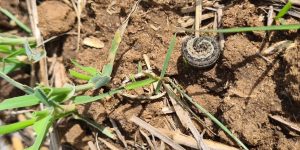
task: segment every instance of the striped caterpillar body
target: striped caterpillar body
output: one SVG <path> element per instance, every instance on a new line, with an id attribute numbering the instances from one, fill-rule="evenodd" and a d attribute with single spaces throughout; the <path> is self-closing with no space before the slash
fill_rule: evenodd
<path id="1" fill-rule="evenodd" d="M 192 66 L 199 68 L 205 68 L 211 66 L 216 63 L 221 53 L 221 51 L 217 42 L 214 38 L 206 36 L 201 36 L 203 37 L 189 37 L 183 41 L 182 46 L 182 52 L 183 56 L 188 63 Z"/>

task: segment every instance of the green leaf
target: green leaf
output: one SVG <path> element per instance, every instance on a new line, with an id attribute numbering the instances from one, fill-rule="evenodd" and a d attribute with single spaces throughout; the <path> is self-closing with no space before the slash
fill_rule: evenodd
<path id="1" fill-rule="evenodd" d="M 97 89 L 108 84 L 111 78 L 108 76 L 106 76 L 100 75 L 99 74 L 97 75 L 90 79 L 92 80 L 88 81 L 95 84 L 95 89 Z"/>
<path id="2" fill-rule="evenodd" d="M 131 83 L 123 87 L 120 87 L 112 90 L 106 93 L 101 94 L 97 96 L 92 97 L 90 96 L 79 96 L 75 97 L 74 102 L 76 104 L 81 104 L 88 103 L 99 100 L 106 98 L 118 93 L 122 92 L 122 90 L 130 90 L 145 86 L 150 84 L 158 80 L 152 78 L 148 78 L 148 79 L 143 80 Z"/>
<path id="3" fill-rule="evenodd" d="M 0 7 L 0 12 L 1 12 L 7 16 L 8 17 L 15 22 L 17 22 L 15 23 L 25 31 L 29 33 L 31 33 L 31 31 L 29 27 L 28 27 L 24 24 L 12 14 L 7 10 Z"/>
<path id="4" fill-rule="evenodd" d="M 70 85 L 66 85 L 62 88 L 51 88 L 46 90 L 51 90 L 47 92 L 44 93 L 47 93 L 47 97 L 49 101 L 52 101 L 59 102 L 59 103 L 69 99 L 75 94 L 75 86 Z M 46 91 L 45 88 L 44 91 Z"/>
<path id="5" fill-rule="evenodd" d="M 0 77 L 1 77 L 8 82 L 19 89 L 27 93 L 27 94 L 31 94 L 34 93 L 34 90 L 28 86 L 26 85 L 24 85 L 14 80 L 1 71 L 0 72 Z"/>
<path id="6" fill-rule="evenodd" d="M 70 68 L 69 72 L 72 77 L 79 79 L 88 81 L 89 80 L 93 77 L 92 76 L 86 75 L 75 71 L 71 69 Z"/>
<path id="7" fill-rule="evenodd" d="M 91 89 L 95 87 L 95 84 L 93 83 L 86 83 L 88 84 L 84 84 L 75 86 L 75 92 L 81 91 L 85 91 Z"/>
<path id="8" fill-rule="evenodd" d="M 23 45 L 24 43 L 24 42 L 28 41 L 30 43 L 34 43 L 36 42 L 34 37 L 4 37 L 0 35 L 0 44 L 3 45 Z"/>
<path id="9" fill-rule="evenodd" d="M 96 68 L 90 67 L 86 67 L 81 65 L 74 60 L 71 59 L 71 61 L 75 66 L 88 73 L 93 76 L 96 76 L 94 75 L 98 74 L 98 72 Z"/>
<path id="10" fill-rule="evenodd" d="M 291 7 L 292 9 L 292 2 L 289 0 L 285 5 L 279 12 L 275 18 L 277 20 L 281 18 L 288 12 Z"/>
<path id="11" fill-rule="evenodd" d="M 172 53 L 176 43 L 176 34 L 174 34 L 170 42 L 169 47 L 167 51 L 167 52 L 163 65 L 162 71 L 160 75 L 161 80 L 164 76 L 167 70 L 168 66 L 171 56 Z M 155 93 L 158 93 L 160 89 L 162 82 L 163 81 L 159 81 L 155 90 Z"/>
<path id="12" fill-rule="evenodd" d="M 117 52 L 119 45 L 122 39 L 121 34 L 119 30 L 118 29 L 115 33 L 112 43 L 111 47 L 109 51 L 109 56 L 108 58 L 110 63 L 113 63 L 114 61 L 115 56 Z"/>
<path id="13" fill-rule="evenodd" d="M 0 53 L 8 54 L 12 52 L 12 49 L 10 45 L 0 45 Z"/>
<path id="14" fill-rule="evenodd" d="M 111 74 L 113 70 L 113 64 L 111 63 L 107 63 L 109 64 L 104 65 L 102 70 L 102 74 L 105 76 L 111 76 Z"/>
<path id="15" fill-rule="evenodd" d="M 25 48 L 20 48 L 16 50 L 11 53 L 9 53 L 11 54 L 6 57 L 9 58 L 22 55 L 26 55 L 26 51 Z"/>
<path id="16" fill-rule="evenodd" d="M 37 121 L 33 124 L 33 127 L 37 135 L 35 141 L 33 145 L 26 149 L 29 150 L 38 150 L 40 147 L 44 139 L 45 138 L 48 131 L 54 120 L 54 117 L 50 115 L 48 115 L 46 116 L 41 119 Z"/>
<path id="17" fill-rule="evenodd" d="M 127 90 L 130 90 L 146 86 L 147 85 L 149 85 L 157 81 L 157 80 L 153 78 L 149 78 L 144 80 L 134 82 L 129 84 L 123 87 Z"/>
<path id="18" fill-rule="evenodd" d="M 64 88 L 72 89 L 68 92 L 66 92 L 66 95 L 64 99 L 62 100 L 64 101 L 68 100 L 72 97 L 74 96 L 76 91 L 75 90 L 75 86 L 73 85 L 68 84 L 64 85 Z"/>
<path id="19" fill-rule="evenodd" d="M 104 93 L 97 96 L 92 97 L 90 96 L 79 96 L 75 97 L 74 102 L 76 104 L 82 104 L 89 103 L 94 101 L 101 100 L 105 98 L 109 97 L 117 93 L 119 93 L 124 89 L 120 88 L 119 89 L 115 89 L 110 91 L 111 92 Z"/>
<path id="20" fill-rule="evenodd" d="M 31 119 L 15 123 L 7 125 L 0 126 L 0 135 L 2 135 L 18 131 L 19 130 L 23 129 L 34 124 L 36 120 L 34 117 L 33 119 Z"/>
<path id="21" fill-rule="evenodd" d="M 39 97 L 39 99 L 42 103 L 48 107 L 52 106 L 52 105 L 49 101 L 48 97 L 47 96 L 44 92 L 40 87 L 38 87 L 33 90 L 35 91 L 34 94 L 38 99 Z"/>
<path id="22" fill-rule="evenodd" d="M 116 54 L 120 43 L 122 39 L 122 37 L 121 33 L 118 28 L 118 30 L 115 33 L 114 38 L 112 42 L 111 48 L 110 48 L 108 57 L 108 61 L 109 63 L 103 66 L 105 67 L 102 68 L 102 72 L 105 76 L 109 76 L 110 77 L 113 70 L 113 66 Z"/>
<path id="23" fill-rule="evenodd" d="M 239 27 L 223 29 L 211 30 L 200 30 L 200 32 L 211 32 L 228 33 L 245 32 L 259 31 L 263 31 L 280 30 L 296 30 L 300 29 L 300 24 L 291 24 L 289 25 L 282 25 L 276 26 L 278 25 L 270 26 L 266 26 L 250 27 Z"/>
<path id="24" fill-rule="evenodd" d="M 74 118 L 80 120 L 84 121 L 84 122 L 93 127 L 97 129 L 102 133 L 108 137 L 112 139 L 116 139 L 116 135 L 113 132 L 109 127 L 104 127 L 101 125 L 100 125 L 94 121 L 91 120 L 80 116 L 78 115 L 74 115 Z"/>
<path id="25" fill-rule="evenodd" d="M 5 74 L 7 74 L 16 70 L 24 66 L 24 64 L 18 63 L 6 63 L 2 65 L 0 63 L 0 70 Z"/>
<path id="26" fill-rule="evenodd" d="M 40 103 L 40 101 L 35 95 L 31 94 L 32 95 L 28 95 L 16 97 L 8 99 L 5 100 L 0 103 L 0 111 L 8 109 L 12 109 L 17 108 L 26 107 L 36 105 Z"/>

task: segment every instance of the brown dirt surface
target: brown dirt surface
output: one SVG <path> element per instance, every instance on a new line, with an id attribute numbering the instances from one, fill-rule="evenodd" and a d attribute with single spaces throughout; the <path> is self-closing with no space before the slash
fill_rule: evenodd
<path id="1" fill-rule="evenodd" d="M 284 55 L 284 60 L 287 62 L 286 69 L 284 80 L 286 88 L 286 91 L 289 96 L 296 104 L 300 105 L 300 55 L 299 53 L 300 49 L 299 44 L 296 44 L 298 45 L 294 48 L 287 50 Z"/>
<path id="2" fill-rule="evenodd" d="M 275 31 L 269 32 L 270 38 L 266 37 L 266 32 L 254 32 L 225 34 L 225 43 L 222 55 L 216 64 L 210 68 L 202 69 L 195 68 L 187 65 L 181 55 L 181 42 L 189 33 L 184 34 L 178 33 L 175 48 L 172 54 L 167 73 L 168 77 L 175 78 L 187 93 L 222 122 L 244 143 L 251 149 L 286 149 L 295 150 L 300 149 L 300 142 L 299 133 L 295 133 L 285 126 L 275 122 L 268 116 L 273 115 L 279 115 L 300 127 L 299 115 L 300 97 L 300 62 L 299 31 Z M 141 2 L 138 8 L 132 15 L 125 32 L 116 57 L 111 83 L 106 87 L 100 90 L 84 92 L 85 95 L 94 96 L 122 85 L 122 81 L 131 74 L 137 73 L 138 63 L 142 62 L 144 68 L 146 68 L 142 54 L 149 56 L 151 65 L 155 73 L 159 74 L 161 70 L 171 37 L 176 31 L 174 27 L 180 26 L 177 20 L 185 16 L 190 16 L 194 13 L 182 14 L 180 8 L 192 5 L 192 1 L 170 0 L 152 0 Z M 88 0 L 81 16 L 81 41 L 87 37 L 96 37 L 105 44 L 104 48 L 94 48 L 86 46 L 80 43 L 80 50 L 76 52 L 77 35 L 65 35 L 46 45 L 46 49 L 50 51 L 49 45 L 55 45 L 58 50 L 58 56 L 62 58 L 67 70 L 76 68 L 70 63 L 70 59 L 75 59 L 80 64 L 101 70 L 105 64 L 114 34 L 126 17 L 135 0 Z M 138 132 L 140 128 L 128 120 L 134 115 L 159 128 L 167 128 L 172 125 L 166 124 L 171 117 L 162 113 L 162 108 L 166 106 L 166 97 L 143 103 L 129 100 L 121 95 L 116 95 L 104 100 L 78 106 L 78 113 L 102 125 L 111 126 L 109 119 L 115 120 L 121 132 L 127 141 L 133 141 L 137 138 L 140 139 Z M 60 1 L 42 1 L 38 7 L 41 31 L 46 38 L 68 32 L 77 33 L 76 15 L 71 6 Z M 229 2 L 220 0 L 220 4 L 225 5 L 221 24 L 223 28 L 249 26 L 261 26 L 266 25 L 266 11 L 259 7 L 262 2 L 250 0 Z M 81 123 L 67 122 L 67 126 L 59 127 L 63 137 L 62 142 L 76 149 L 87 149 L 87 142 L 95 140 L 89 128 Z M 200 112 L 191 107 L 215 134 L 208 132 L 203 137 L 234 146 L 238 147 L 226 134 Z M 276 53 L 263 58 L 258 53 L 262 50 L 282 40 L 290 40 L 297 43 L 297 47 Z M 2 93 L 9 89 L 7 85 L 0 81 L 0 99 L 9 96 Z M 142 94 L 147 92 L 146 87 L 127 92 L 133 94 Z M 287 16 L 286 22 L 299 23 L 299 19 Z M 214 19 L 201 22 L 204 26 L 211 27 Z M 81 84 L 86 82 L 72 79 L 73 84 Z M 115 145 L 121 147 L 123 146 L 119 140 Z M 188 135 L 189 131 L 181 130 Z M 7 4 L 2 7 L 11 8 Z M 100 135 L 103 139 L 106 136 Z M 267 41 L 264 45 L 262 41 Z"/>

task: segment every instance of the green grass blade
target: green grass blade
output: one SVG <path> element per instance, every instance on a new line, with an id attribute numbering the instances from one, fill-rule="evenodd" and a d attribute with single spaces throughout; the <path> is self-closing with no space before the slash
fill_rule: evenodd
<path id="1" fill-rule="evenodd" d="M 8 99 L 5 100 L 0 103 L 0 111 L 8 109 L 12 109 L 17 108 L 26 107 L 36 105 L 40 103 L 40 101 L 37 97 L 32 94 L 30 95 L 28 95 L 16 97 Z"/>
<path id="2" fill-rule="evenodd" d="M 52 105 L 49 101 L 48 97 L 46 95 L 43 90 L 39 88 L 35 88 L 34 91 L 34 95 L 45 105 L 49 107 Z"/>
<path id="3" fill-rule="evenodd" d="M 75 91 L 75 86 L 71 85 L 65 85 L 64 87 L 60 88 L 46 87 L 42 87 L 42 92 L 43 90 L 46 96 L 48 101 L 52 101 L 52 102 L 54 101 L 60 103 L 71 98 L 74 95 Z"/>
<path id="4" fill-rule="evenodd" d="M 0 53 L 8 54 L 12 52 L 12 49 L 10 45 L 0 45 Z"/>
<path id="5" fill-rule="evenodd" d="M 277 20 L 281 18 L 288 12 L 291 7 L 292 9 L 292 2 L 289 0 L 285 5 L 279 12 L 275 18 Z"/>
<path id="6" fill-rule="evenodd" d="M 113 70 L 113 64 L 109 63 L 105 65 L 104 65 L 102 70 L 102 74 L 106 76 L 110 76 Z"/>
<path id="7" fill-rule="evenodd" d="M 59 99 L 60 100 L 55 100 L 58 102 L 63 102 L 67 100 L 68 100 L 75 95 L 75 86 L 73 85 L 67 84 L 63 86 L 65 87 L 60 89 L 67 89 L 66 92 L 63 92 L 64 97 Z M 54 88 L 54 91 L 55 91 L 56 88 Z M 56 92 L 52 92 L 54 93 Z"/>
<path id="8" fill-rule="evenodd" d="M 279 30 L 296 30 L 300 29 L 300 24 L 292 24 L 288 25 L 282 25 L 266 26 L 250 27 L 240 27 L 224 29 L 210 30 L 200 30 L 200 32 L 211 32 L 228 33 L 245 32 L 260 31 L 267 31 L 276 30 L 274 31 Z"/>
<path id="9" fill-rule="evenodd" d="M 10 37 L 6 37 L 0 36 L 0 44 L 3 45 L 22 45 L 27 41 L 31 44 L 35 44 L 36 41 L 34 37 L 25 37 L 27 38 L 22 37 L 18 37 L 14 38 Z"/>
<path id="10" fill-rule="evenodd" d="M 32 32 L 29 27 L 28 27 L 24 24 L 12 14 L 7 10 L 3 8 L 0 7 L 0 12 L 1 12 L 7 16 L 8 17 L 15 22 L 16 22 L 17 25 L 25 31 L 29 33 L 31 33 Z"/>
<path id="11" fill-rule="evenodd" d="M 90 67 L 86 67 L 81 65 L 74 60 L 71 59 L 71 61 L 75 66 L 88 73 L 93 76 L 96 76 L 94 75 L 98 74 L 98 72 L 96 68 Z"/>
<path id="12" fill-rule="evenodd" d="M 202 112 L 215 123 L 226 133 L 239 145 L 244 149 L 247 150 L 249 149 L 233 134 L 225 125 L 224 125 L 216 118 L 212 115 L 204 108 L 195 101 L 183 91 L 173 82 L 169 80 L 169 81 L 173 87 L 177 90 L 191 103 L 199 110 Z"/>
<path id="13" fill-rule="evenodd" d="M 34 124 L 36 120 L 34 117 L 33 119 L 31 119 L 15 123 L 7 125 L 0 126 L 0 135 L 2 135 L 18 131 L 19 130 L 23 129 Z"/>
<path id="14" fill-rule="evenodd" d="M 70 68 L 69 72 L 72 77 L 79 79 L 88 81 L 89 80 L 93 77 L 92 76 L 86 75 L 75 71 L 71 69 Z"/>
<path id="15" fill-rule="evenodd" d="M 14 86 L 23 91 L 27 93 L 27 94 L 31 94 L 34 93 L 34 90 L 28 86 L 22 84 L 14 80 L 1 71 L 0 72 L 0 77 L 2 78 Z"/>
<path id="16" fill-rule="evenodd" d="M 108 92 L 101 94 L 97 96 L 92 97 L 90 96 L 79 96 L 75 97 L 74 104 L 83 104 L 93 102 L 99 100 L 101 100 L 105 98 L 110 97 L 117 93 L 119 93 L 124 89 L 119 88 L 121 89 L 114 89 Z"/>
<path id="17" fill-rule="evenodd" d="M 54 117 L 50 115 L 47 116 L 37 121 L 33 124 L 33 127 L 37 135 L 35 141 L 33 145 L 26 149 L 27 150 L 38 150 L 42 144 L 43 141 L 46 136 L 47 133 L 54 120 Z"/>
<path id="18" fill-rule="evenodd" d="M 109 127 L 104 127 L 93 121 L 89 119 L 82 117 L 78 115 L 74 115 L 74 118 L 80 120 L 84 121 L 84 122 L 98 130 L 105 135 L 110 138 L 115 140 L 116 139 L 116 135 L 113 132 Z"/>
<path id="19" fill-rule="evenodd" d="M 144 80 L 143 80 L 130 83 L 127 85 L 123 87 L 127 90 L 130 90 L 146 86 L 151 84 L 157 81 L 157 80 L 153 78 L 149 78 Z"/>
<path id="20" fill-rule="evenodd" d="M 16 70 L 24 66 L 24 64 L 20 63 L 8 63 L 10 64 L 4 63 L 6 64 L 1 65 L 3 64 L 0 64 L 0 71 L 1 71 L 5 74 L 7 74 Z"/>
<path id="21" fill-rule="evenodd" d="M 25 55 L 26 55 L 25 50 L 24 48 L 20 48 L 20 49 L 14 51 L 5 57 L 8 58 L 15 58 L 16 56 Z"/>
<path id="22" fill-rule="evenodd" d="M 113 70 L 113 66 L 116 54 L 120 43 L 122 39 L 122 36 L 120 31 L 119 30 L 121 29 L 118 29 L 115 33 L 112 43 L 111 47 L 109 51 L 108 60 L 109 63 L 105 65 L 104 66 L 102 70 L 102 73 L 107 76 L 111 76 L 112 70 Z"/>
<path id="23" fill-rule="evenodd" d="M 76 104 L 80 104 L 89 103 L 94 101 L 101 100 L 108 97 L 113 96 L 115 94 L 122 92 L 124 90 L 130 90 L 145 86 L 153 83 L 157 81 L 157 80 L 152 78 L 148 78 L 148 79 L 143 80 L 131 83 L 123 87 L 120 87 L 116 89 L 114 89 L 106 93 L 101 94 L 97 96 L 92 97 L 90 96 L 79 96 L 75 97 L 74 103 Z"/>
<path id="24" fill-rule="evenodd" d="M 94 83 L 86 83 L 88 84 L 79 85 L 75 86 L 75 92 L 84 91 L 91 89 L 95 87 Z"/>
<path id="25" fill-rule="evenodd" d="M 0 62 L 5 63 L 12 63 L 17 64 L 20 63 L 18 64 L 22 63 L 16 58 L 1 58 L 0 56 Z"/>
<path id="26" fill-rule="evenodd" d="M 175 46 L 176 40 L 176 34 L 174 34 L 169 45 L 169 47 L 164 61 L 162 71 L 160 75 L 161 80 L 164 76 L 167 70 L 168 66 L 171 56 L 172 53 Z M 159 81 L 156 88 L 155 93 L 158 93 L 160 89 L 162 82 L 163 81 Z"/>

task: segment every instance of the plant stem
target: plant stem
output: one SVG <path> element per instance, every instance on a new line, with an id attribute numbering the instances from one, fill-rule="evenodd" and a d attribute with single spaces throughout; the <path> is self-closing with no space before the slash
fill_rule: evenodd
<path id="1" fill-rule="evenodd" d="M 86 83 L 88 84 L 79 85 L 75 87 L 75 92 L 88 90 L 94 88 L 95 86 L 95 84 L 93 83 Z"/>

